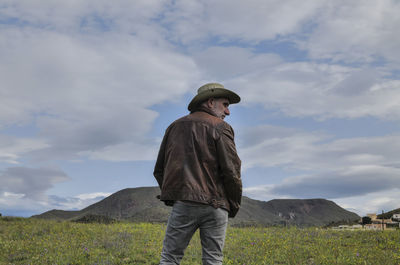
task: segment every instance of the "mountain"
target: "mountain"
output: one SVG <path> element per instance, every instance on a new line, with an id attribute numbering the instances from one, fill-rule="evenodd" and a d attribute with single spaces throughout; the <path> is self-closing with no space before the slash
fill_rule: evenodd
<path id="1" fill-rule="evenodd" d="M 155 197 L 160 194 L 159 187 L 143 187 L 139 188 L 130 188 L 119 191 L 102 200 L 87 207 L 79 211 L 72 211 L 52 210 L 39 215 L 31 216 L 36 218 L 66 220 L 76 220 L 88 215 L 97 215 L 110 217 L 119 220 L 125 220 L 143 222 L 166 222 L 171 208 L 166 206 Z"/>
<path id="2" fill-rule="evenodd" d="M 251 199 L 243 195 L 241 208 L 237 216 L 230 220 L 230 224 L 237 226 L 260 225 L 266 226 L 277 225 L 318 226 L 323 226 L 335 222 L 359 220 L 359 216 L 340 207 L 331 201 L 323 199 L 276 199 L 267 202 Z M 139 188 L 130 188 L 119 191 L 102 200 L 79 211 L 72 211 L 52 210 L 32 217 L 45 219 L 74 220 L 85 219 L 85 216 L 104 216 L 118 220 L 125 220 L 139 222 L 166 222 L 171 208 L 166 206 L 155 197 L 161 193 L 158 187 L 143 187 Z"/>

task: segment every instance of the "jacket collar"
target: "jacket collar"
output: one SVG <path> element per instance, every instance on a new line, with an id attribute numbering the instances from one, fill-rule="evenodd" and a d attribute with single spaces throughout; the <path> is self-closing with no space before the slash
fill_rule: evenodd
<path id="1" fill-rule="evenodd" d="M 192 111 L 191 114 L 195 112 L 200 111 L 205 112 L 213 116 L 218 117 L 213 111 L 205 107 L 201 106 L 199 106 L 199 107 Z"/>

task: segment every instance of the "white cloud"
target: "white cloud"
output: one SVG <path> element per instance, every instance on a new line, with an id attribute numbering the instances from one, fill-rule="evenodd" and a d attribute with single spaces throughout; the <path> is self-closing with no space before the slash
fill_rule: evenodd
<path id="1" fill-rule="evenodd" d="M 273 185 L 261 185 L 257 186 L 245 187 L 243 189 L 243 195 L 244 195 L 250 198 L 259 200 L 264 201 L 269 201 L 275 199 L 285 199 L 292 198 L 289 196 L 281 196 L 277 197 L 276 194 L 269 192 Z"/>
<path id="2" fill-rule="evenodd" d="M 41 141 L 48 147 L 34 153 L 36 158 L 41 159 L 57 158 L 72 159 L 86 152 L 97 153 L 112 149 L 117 157 L 127 155 L 125 151 L 121 154 L 116 153 L 124 143 L 133 146 L 144 146 L 150 141 L 146 136 L 158 114 L 148 108 L 156 104 L 175 100 L 192 88 L 192 84 L 198 81 L 198 70 L 192 59 L 176 52 L 165 42 L 155 42 L 132 35 L 106 32 L 96 34 L 82 35 L 77 32 L 57 32 L 42 28 L 9 26 L 0 28 L 0 77 L 2 81 L 0 91 L 2 95 L 0 107 L 0 128 L 16 124 L 32 124 L 38 128 Z M 15 162 L 18 158 L 18 152 L 8 152 L 2 155 L 4 161 Z M 110 157 L 110 153 L 101 157 L 116 161 L 116 157 Z M 155 148 L 152 144 L 146 148 Z"/>
<path id="3" fill-rule="evenodd" d="M 23 195 L 25 194 L 18 194 L 7 192 L 0 192 L 0 204 L 1 214 L 5 216 L 7 215 L 16 216 L 22 216 L 27 217 L 36 213 L 40 213 L 43 209 L 43 202 L 36 199 L 28 198 Z"/>
<path id="4" fill-rule="evenodd" d="M 256 72 L 261 72 L 272 67 L 274 67 L 283 61 L 278 54 L 255 54 L 248 49 L 236 47 L 210 47 L 194 54 L 194 58 L 199 68 L 203 71 L 203 75 L 213 80 L 216 79 L 228 79 L 233 77 L 240 76 Z"/>
<path id="5" fill-rule="evenodd" d="M 144 1 L 138 2 L 121 1 L 112 6 L 105 1 L 74 1 L 57 5 L 48 2 L 34 1 L 22 1 L 17 3 L 5 2 L 0 11 L 6 18 L 20 21 L 1 25 L 0 70 L 2 101 L 0 105 L 0 126 L 35 122 L 45 143 L 50 146 L 38 153 L 38 157 L 50 157 L 57 153 L 59 157 L 65 158 L 88 154 L 94 157 L 116 160 L 120 157 L 136 157 L 132 155 L 126 156 L 124 145 L 137 146 L 142 150 L 152 141 L 145 137 L 158 114 L 148 109 L 152 105 L 176 99 L 193 88 L 202 79 L 225 79 L 228 87 L 238 88 L 244 104 L 260 103 L 267 108 L 274 108 L 289 116 L 299 117 L 310 116 L 324 119 L 332 117 L 353 118 L 368 116 L 393 119 L 400 119 L 400 107 L 397 89 L 399 81 L 385 78 L 390 72 L 368 68 L 357 68 L 305 62 L 285 63 L 278 55 L 255 53 L 248 49 L 233 47 L 213 47 L 193 51 L 193 59 L 176 51 L 170 44 L 164 26 L 170 27 L 175 37 L 188 40 L 203 39 L 209 34 L 229 39 L 239 39 L 250 43 L 301 32 L 304 25 L 316 16 L 323 17 L 327 14 L 341 16 L 348 11 L 333 12 L 336 6 L 329 6 L 327 2 L 303 1 L 300 9 L 297 3 L 289 1 L 284 3 L 273 1 L 266 3 L 254 1 L 244 3 L 201 3 Z M 8 152 L 2 155 L 4 161 L 17 162 L 18 153 Z M 355 14 L 362 17 L 366 10 L 362 9 Z M 317 26 L 326 23 L 321 17 Z M 385 1 L 384 10 L 392 3 Z M 237 16 L 249 12 L 253 16 Z"/>
<path id="6" fill-rule="evenodd" d="M 82 200 L 96 199 L 102 197 L 102 198 L 107 197 L 111 195 L 111 193 L 97 192 L 94 193 L 82 194 L 77 195 L 76 197 Z"/>
<path id="7" fill-rule="evenodd" d="M 148 139 L 144 139 L 139 142 L 127 142 L 120 144 L 113 145 L 102 148 L 95 151 L 85 151 L 78 154 L 83 155 L 95 160 L 118 161 L 139 161 L 154 160 L 157 155 L 158 150 L 160 143 L 155 141 L 149 141 Z"/>
<path id="8" fill-rule="evenodd" d="M 239 143 L 239 152 L 243 161 L 244 170 L 254 167 L 274 168 L 278 167 L 288 171 L 293 176 L 284 179 L 279 183 L 274 183 L 262 188 L 267 194 L 278 196 L 338 198 L 364 195 L 368 193 L 381 192 L 395 188 L 400 188 L 399 171 L 400 166 L 399 162 L 400 136 L 392 135 L 377 137 L 363 137 L 347 139 L 332 139 L 321 133 L 310 133 L 294 129 L 272 126 L 257 126 L 243 131 Z M 308 172 L 302 174 L 297 172 Z"/>
<path id="9" fill-rule="evenodd" d="M 61 197 L 52 195 L 48 196 L 42 196 L 40 199 L 27 197 L 23 194 L 14 193 L 8 192 L 0 192 L 0 207 L 2 215 L 14 215 L 28 217 L 35 214 L 40 214 L 47 211 L 54 209 L 65 210 L 80 210 L 85 208 L 111 195 L 111 193 L 100 192 L 85 194 L 80 194 L 76 196 L 70 197 Z"/>
<path id="10" fill-rule="evenodd" d="M 303 24 L 309 19 L 309 17 L 314 15 L 324 3 L 324 1 L 285 1 L 285 2 L 273 0 L 267 1 L 234 1 L 221 1 L 213 2 L 199 1 L 195 2 L 181 1 L 175 1 L 170 5 L 165 13 L 165 18 L 161 21 L 167 25 L 172 34 L 171 38 L 177 41 L 194 45 L 199 41 L 203 41 L 216 36 L 222 41 L 233 40 L 256 43 L 264 40 L 273 39 L 279 36 L 294 33 L 302 28 Z"/>
<path id="11" fill-rule="evenodd" d="M 253 44 L 268 40 L 283 40 L 297 43 L 300 49 L 306 50 L 313 59 L 329 59 L 334 61 L 357 62 L 369 63 L 383 58 L 389 62 L 394 61 L 399 62 L 400 54 L 397 48 L 400 43 L 400 37 L 396 33 L 400 24 L 400 20 L 397 15 L 400 9 L 400 4 L 394 0 L 372 1 L 312 1 L 271 1 L 221 1 L 209 3 L 201 1 L 196 2 L 174 1 L 172 5 L 168 5 L 162 22 L 166 25 L 172 34 L 170 38 L 183 43 L 194 45 L 216 37 L 218 41 L 223 42 L 237 41 Z"/>
<path id="12" fill-rule="evenodd" d="M 324 58 L 349 61 L 370 61 L 383 57 L 389 61 L 398 61 L 400 57 L 398 50 L 400 39 L 396 34 L 400 20 L 396 15 L 400 8 L 399 3 L 394 0 L 372 1 L 305 1 L 301 2 L 290 0 L 284 2 L 275 0 L 263 1 L 222 1 L 214 2 L 198 1 L 194 2 L 180 1 L 134 1 L 118 0 L 113 2 L 88 0 L 89 1 L 71 1 L 59 3 L 44 1 L 5 1 L 0 11 L 1 16 L 11 21 L 16 19 L 20 24 L 73 33 L 81 31 L 88 33 L 107 31 L 137 34 L 140 38 L 160 41 L 164 38 L 194 45 L 216 37 L 221 41 L 230 41 L 235 40 L 251 44 L 268 40 L 284 39 L 299 44 L 301 48 L 306 49 L 314 59 Z"/>
<path id="13" fill-rule="evenodd" d="M 9 192 L 4 192 L 3 195 L 4 198 L 15 199 L 21 199 L 25 197 L 25 194 L 21 194 Z"/>
<path id="14" fill-rule="evenodd" d="M 148 47 L 152 44 L 132 36 L 109 34 L 89 38 L 72 36 L 40 30 L 15 29 L 3 31 L 2 40 L 2 66 L 1 76 L 4 81 L 2 88 L 5 94 L 3 107 L 11 112 L 3 114 L 2 120 L 7 118 L 16 122 L 15 115 L 11 116 L 14 111 L 34 113 L 50 112 L 56 115 L 72 115 L 83 112 L 96 113 L 97 111 L 120 105 L 128 110 L 132 108 L 145 107 L 171 99 L 181 95 L 189 89 L 186 80 L 195 79 L 197 70 L 191 59 L 170 50 L 166 47 Z M 19 78 L 20 74 L 24 74 L 24 78 Z"/>
<path id="15" fill-rule="evenodd" d="M 251 73 L 233 77 L 225 82 L 228 87 L 236 88 L 243 100 L 243 104 L 250 105 L 256 103 L 263 105 L 267 109 L 277 109 L 285 115 L 295 117 L 314 117 L 319 119 L 336 118 L 356 118 L 370 116 L 386 119 L 400 119 L 400 96 L 397 90 L 400 85 L 400 81 L 385 78 L 385 72 L 370 68 L 362 69 L 333 65 L 304 62 L 299 63 L 279 63 L 273 66 Z"/>
<path id="16" fill-rule="evenodd" d="M 8 195 L 13 194 L 23 194 L 24 198 L 41 200 L 45 196 L 45 192 L 56 184 L 65 181 L 69 179 L 69 178 L 65 173 L 58 169 L 48 168 L 38 168 L 16 167 L 12 167 L 4 170 L 0 173 L 0 192 L 4 192 L 8 194 Z"/>
<path id="17" fill-rule="evenodd" d="M 400 180 L 398 177 L 400 173 L 400 168 L 385 167 L 374 165 L 359 165 L 345 168 L 341 171 L 328 171 L 316 173 L 315 175 L 310 175 L 287 178 L 280 183 L 273 186 L 269 192 L 275 194 L 279 194 L 301 198 L 315 197 L 332 198 L 338 198 L 349 197 L 359 195 L 364 195 L 368 193 L 385 191 L 395 187 L 400 189 Z"/>
<path id="18" fill-rule="evenodd" d="M 0 9 L 0 13 L 5 21 L 16 19 L 18 24 L 45 28 L 49 30 L 57 30 L 67 32 L 74 32 L 79 28 L 87 32 L 92 32 L 96 30 L 106 30 L 112 28 L 113 30 L 133 32 L 150 19 L 155 18 L 162 9 L 166 1 L 150 0 L 139 0 L 134 2 L 125 0 L 116 0 L 112 3 L 104 0 L 84 0 L 86 1 L 75 0 L 60 2 L 36 0 L 22 0 L 17 2 L 10 0 L 4 0 Z"/>
<path id="19" fill-rule="evenodd" d="M 20 164 L 19 159 L 24 155 L 29 152 L 47 147 L 43 140 L 39 139 L 21 138 L 13 137 L 15 136 L 0 135 L 0 162 L 12 164 Z"/>
<path id="20" fill-rule="evenodd" d="M 61 197 L 52 195 L 48 197 L 46 204 L 46 208 L 43 209 L 46 211 L 50 209 L 73 210 L 81 210 L 111 195 L 111 193 L 101 192 L 94 192 L 96 193 L 81 194 L 71 197 Z"/>
<path id="21" fill-rule="evenodd" d="M 394 188 L 382 192 L 378 192 L 370 193 L 360 196 L 354 196 L 341 199 L 335 199 L 335 202 L 344 208 L 354 209 L 360 216 L 364 216 L 369 213 L 375 213 L 379 214 L 383 211 L 385 212 L 400 208 L 400 188 Z"/>
<path id="22" fill-rule="evenodd" d="M 324 135 L 308 133 L 288 128 L 264 125 L 243 130 L 241 139 L 239 139 L 238 143 L 244 169 L 258 166 L 265 167 L 284 166 L 306 169 L 313 167 L 313 163 L 308 163 L 309 157 L 313 157 L 310 160 L 314 158 L 314 154 L 318 151 L 318 143 L 325 139 Z"/>
<path id="23" fill-rule="evenodd" d="M 366 0 L 368 1 L 337 1 L 326 4 L 315 20 L 315 28 L 308 38 L 303 47 L 308 49 L 312 58 L 319 59 L 323 58 L 332 59 L 335 61 L 360 62 L 369 62 L 374 61 L 382 57 L 386 60 L 399 62 L 400 58 L 400 53 L 397 48 L 400 44 L 400 36 L 396 33 L 400 24 L 400 18 L 396 15 L 400 10 L 400 2 L 393 0 L 384 0 L 380 1 Z"/>

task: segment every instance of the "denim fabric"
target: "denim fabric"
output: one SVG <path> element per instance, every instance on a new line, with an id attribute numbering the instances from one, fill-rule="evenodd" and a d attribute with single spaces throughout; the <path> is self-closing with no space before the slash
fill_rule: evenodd
<path id="1" fill-rule="evenodd" d="M 161 255 L 160 265 L 175 265 L 180 264 L 181 259 L 183 258 L 184 252 L 196 230 L 200 228 L 200 235 L 202 247 L 202 257 L 203 265 L 222 265 L 223 255 L 222 251 L 224 246 L 225 236 L 228 220 L 228 212 L 220 208 L 215 208 L 209 205 L 193 204 L 195 203 L 176 201 L 169 218 L 163 245 L 163 249 Z"/>

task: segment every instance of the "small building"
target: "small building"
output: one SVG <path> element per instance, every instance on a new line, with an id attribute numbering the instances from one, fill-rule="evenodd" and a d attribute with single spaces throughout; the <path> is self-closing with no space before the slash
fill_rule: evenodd
<path id="1" fill-rule="evenodd" d="M 393 214 L 392 219 L 391 217 L 392 221 L 400 221 L 400 214 Z"/>
<path id="2" fill-rule="evenodd" d="M 373 222 L 371 223 L 375 224 L 379 224 L 392 222 L 392 220 L 390 219 L 376 219 L 371 221 Z"/>
<path id="3" fill-rule="evenodd" d="M 336 227 L 333 227 L 334 230 L 355 230 L 364 228 L 361 226 L 363 225 L 340 225 Z"/>
<path id="4" fill-rule="evenodd" d="M 383 223 L 371 223 L 373 224 L 368 224 L 364 225 L 364 229 L 369 230 L 379 230 L 386 229 L 386 223 L 382 224 Z"/>
<path id="5" fill-rule="evenodd" d="M 375 213 L 370 213 L 366 215 L 366 216 L 370 217 L 372 221 L 377 219 L 377 214 Z"/>
<path id="6" fill-rule="evenodd" d="M 400 224 L 399 222 L 395 222 L 391 221 L 391 222 L 386 223 L 386 227 L 389 229 L 396 229 L 400 228 Z"/>

